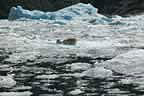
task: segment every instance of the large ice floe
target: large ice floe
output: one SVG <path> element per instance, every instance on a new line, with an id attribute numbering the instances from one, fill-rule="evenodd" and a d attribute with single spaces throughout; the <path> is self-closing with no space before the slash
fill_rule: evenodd
<path id="1" fill-rule="evenodd" d="M 77 19 L 84 19 L 85 17 L 85 20 L 91 17 L 91 19 L 93 15 L 94 17 L 95 15 L 96 19 L 93 19 L 91 22 L 102 24 L 104 24 L 112 21 L 111 19 L 97 13 L 97 9 L 93 7 L 93 6 L 89 4 L 84 4 L 81 3 L 74 5 L 60 10 L 55 12 L 44 12 L 36 10 L 32 11 L 26 10 L 24 9 L 20 6 L 15 7 L 11 8 L 9 15 L 9 20 L 13 20 L 25 18 L 30 19 L 40 20 L 41 19 L 49 20 L 49 22 L 61 24 L 64 24 L 70 21 Z"/>

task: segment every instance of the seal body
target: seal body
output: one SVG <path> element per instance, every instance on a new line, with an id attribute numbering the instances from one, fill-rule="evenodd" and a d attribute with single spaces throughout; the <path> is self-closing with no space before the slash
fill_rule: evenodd
<path id="1" fill-rule="evenodd" d="M 94 7 L 98 8 L 98 12 L 105 15 L 122 15 L 120 16 L 129 15 L 133 15 L 137 14 L 142 13 L 144 12 L 144 0 L 0 0 L 0 18 L 4 18 L 8 17 L 8 15 L 10 8 L 15 6 L 19 5 L 26 9 L 33 10 L 50 11 L 56 11 L 63 8 L 79 3 L 84 3 L 88 4 L 89 3 L 93 5 Z"/>
<path id="2" fill-rule="evenodd" d="M 68 39 L 60 40 L 58 39 L 56 42 L 56 44 L 60 44 L 69 45 L 76 45 L 77 41 L 77 39 L 73 38 L 66 38 Z"/>

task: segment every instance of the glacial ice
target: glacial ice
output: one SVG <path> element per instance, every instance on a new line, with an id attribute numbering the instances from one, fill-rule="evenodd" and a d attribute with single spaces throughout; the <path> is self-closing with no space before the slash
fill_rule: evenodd
<path id="1" fill-rule="evenodd" d="M 38 79 L 54 79 L 59 77 L 59 75 L 41 75 L 36 77 Z"/>
<path id="2" fill-rule="evenodd" d="M 72 19 L 66 18 L 61 17 L 63 10 L 65 10 L 65 14 L 72 15 L 67 12 L 72 12 L 70 11 L 66 12 L 67 8 L 66 8 L 56 12 L 48 12 L 49 15 L 54 13 L 55 19 L 33 17 L 35 12 L 43 14 L 47 14 L 43 12 L 39 11 L 29 11 L 18 7 L 13 10 L 20 10 L 20 12 L 16 11 L 19 15 L 12 15 L 15 17 L 8 17 L 14 20 L 13 22 L 6 20 L 1 20 L 0 27 L 0 41 L 1 48 L 11 53 L 4 56 L 0 53 L 1 58 L 5 57 L 3 62 L 6 63 L 5 66 L 0 66 L 2 71 L 9 70 L 9 67 L 14 64 L 14 73 L 17 74 L 14 79 L 18 82 L 14 88 L 10 89 L 10 91 L 14 91 L 12 95 L 17 96 L 24 96 L 31 95 L 30 90 L 40 90 L 39 92 L 31 92 L 35 94 L 33 95 L 45 96 L 50 95 L 46 93 L 40 94 L 47 90 L 55 94 L 49 96 L 56 96 L 55 93 L 63 94 L 61 93 L 66 92 L 65 95 L 73 95 L 77 94 L 92 95 L 101 95 L 101 91 L 107 92 L 102 95 L 132 95 L 137 96 L 137 93 L 142 92 L 144 88 L 143 62 L 144 52 L 144 34 L 143 30 L 144 22 L 143 15 L 137 16 L 128 17 L 124 18 L 119 16 L 114 16 L 112 19 L 104 16 L 97 13 L 90 15 L 82 11 L 78 11 L 81 7 L 76 9 L 72 6 L 68 8 L 72 8 L 78 12 L 82 12 L 80 17 L 78 14 L 72 17 Z M 66 38 L 77 38 L 77 45 L 71 45 L 56 44 L 56 40 L 63 40 Z M 62 26 L 58 24 L 51 24 L 48 22 L 54 23 L 58 21 L 66 25 Z M 5 94 L 1 92 L 2 96 L 9 96 L 10 92 L 6 93 L 4 90 Z M 23 14 L 28 14 L 25 18 Z M 81 4 L 73 6 L 80 6 Z M 100 92 L 98 91 L 100 87 Z M 100 78 L 104 78 L 104 80 Z M 22 82 L 26 84 L 20 83 Z M 135 83 L 137 84 L 135 87 Z M 24 92 L 28 91 L 28 93 Z"/>
<path id="3" fill-rule="evenodd" d="M 91 68 L 91 64 L 85 63 L 72 63 L 71 65 L 71 69 L 72 71 L 85 70 L 89 70 L 87 69 Z"/>
<path id="4" fill-rule="evenodd" d="M 136 49 L 134 50 L 128 51 L 127 53 L 121 54 L 110 60 L 104 63 L 104 66 L 106 63 L 106 68 L 113 70 L 116 72 L 128 75 L 135 75 L 135 76 L 139 75 L 139 76 L 143 74 L 144 70 L 143 71 L 144 61 L 144 57 L 143 59 L 144 55 L 144 50 L 140 49 Z"/>
<path id="5" fill-rule="evenodd" d="M 0 92 L 0 96 L 31 96 L 33 94 L 31 92 L 27 91 L 25 92 Z"/>
<path id="6" fill-rule="evenodd" d="M 92 18 L 89 22 L 96 24 L 106 24 L 113 21 L 112 20 L 112 19 L 106 17 L 97 13 L 97 9 L 93 7 L 93 6 L 89 4 L 84 4 L 80 3 L 75 5 L 74 5 L 60 10 L 55 12 L 44 12 L 36 10 L 31 11 L 24 9 L 20 6 L 14 7 L 11 8 L 8 19 L 11 20 L 21 19 L 21 20 L 25 18 L 26 19 L 33 19 L 38 20 L 43 19 L 47 20 L 52 23 L 63 24 L 67 23 L 67 22 L 77 19 L 81 20 L 80 19 L 86 20 L 90 18 L 90 17 Z M 92 17 L 95 16 L 95 18 Z"/>
<path id="7" fill-rule="evenodd" d="M 102 67 L 96 67 L 94 68 L 88 69 L 88 70 L 83 72 L 81 75 L 82 76 L 84 76 L 94 78 L 106 78 L 112 76 L 112 71 L 104 68 Z"/>
<path id="8" fill-rule="evenodd" d="M 68 94 L 75 95 L 79 95 L 83 93 L 80 89 L 76 89 L 72 91 Z"/>

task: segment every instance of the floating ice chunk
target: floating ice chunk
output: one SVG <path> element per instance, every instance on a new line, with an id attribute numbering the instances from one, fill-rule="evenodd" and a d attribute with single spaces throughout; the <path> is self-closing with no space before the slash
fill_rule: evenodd
<path id="1" fill-rule="evenodd" d="M 70 92 L 71 95 L 78 95 L 84 92 L 79 89 L 76 89 Z"/>
<path id="2" fill-rule="evenodd" d="M 90 64 L 86 63 L 72 63 L 71 65 L 71 69 L 72 71 L 81 70 L 87 70 L 92 66 Z"/>
<path id="3" fill-rule="evenodd" d="M 22 18 L 37 19 L 42 19 L 55 20 L 59 19 L 63 20 L 61 19 L 66 20 L 71 20 L 76 17 L 78 17 L 84 15 L 84 16 L 93 15 L 97 13 L 97 9 L 93 7 L 90 5 L 83 4 L 79 3 L 81 4 L 74 5 L 70 7 L 65 8 L 61 10 L 54 12 L 44 12 L 36 10 L 32 11 L 26 10 L 21 7 L 22 6 L 12 7 L 9 14 L 9 20 L 13 20 Z"/>
<path id="4" fill-rule="evenodd" d="M 88 19 L 89 21 L 95 24 L 99 24 L 100 23 L 105 24 L 103 23 L 111 22 L 112 19 L 106 17 L 97 13 L 97 9 L 93 7 L 93 6 L 89 4 L 84 4 L 80 3 L 75 5 L 56 11 L 57 12 L 46 12 L 35 10 L 31 11 L 23 9 L 21 6 L 13 7 L 11 8 L 8 19 L 11 20 L 13 20 L 25 18 L 30 19 L 34 19 L 38 20 L 43 19 L 47 20 L 52 23 L 64 24 L 77 18 L 79 20 L 83 20 L 80 18 L 84 18 L 84 20 Z M 93 18 L 91 17 L 95 17 L 95 18 L 91 20 L 90 18 Z"/>
<path id="5" fill-rule="evenodd" d="M 81 77 L 81 73 L 70 73 L 66 74 L 62 74 L 59 76 L 66 77 L 76 77 L 77 78 Z"/>
<path id="6" fill-rule="evenodd" d="M 10 90 L 14 91 L 18 91 L 25 90 L 29 90 L 33 88 L 30 86 L 19 86 L 17 87 L 16 87 Z"/>
<path id="7" fill-rule="evenodd" d="M 35 78 L 39 79 L 54 79 L 59 77 L 59 75 L 54 74 L 52 75 L 40 75 Z"/>
<path id="8" fill-rule="evenodd" d="M 111 60 L 105 62 L 104 65 L 108 68 L 115 71 L 116 72 L 124 74 L 131 75 L 137 74 L 137 75 L 144 72 L 143 68 L 144 66 L 144 50 L 140 49 L 136 49 L 138 50 L 132 50 L 126 53 L 119 55 Z"/>
<path id="9" fill-rule="evenodd" d="M 126 79 L 122 79 L 118 82 L 120 83 L 125 84 L 132 84 L 133 82 L 134 81 L 130 78 L 124 78 Z"/>
<path id="10" fill-rule="evenodd" d="M 0 76 L 0 88 L 10 88 L 16 85 L 16 81 L 13 79 L 13 75 L 10 75 L 6 76 Z"/>
<path id="11" fill-rule="evenodd" d="M 81 76 L 84 76 L 94 78 L 104 78 L 112 76 L 112 71 L 110 70 L 108 70 L 103 67 L 94 67 L 96 68 L 92 68 L 88 70 L 83 72 Z"/>
<path id="12" fill-rule="evenodd" d="M 31 96 L 33 94 L 31 92 L 27 91 L 25 92 L 0 92 L 0 96 Z"/>

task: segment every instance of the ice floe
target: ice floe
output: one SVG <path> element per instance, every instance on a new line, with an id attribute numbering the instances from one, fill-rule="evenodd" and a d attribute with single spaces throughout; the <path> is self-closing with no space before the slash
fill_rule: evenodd
<path id="1" fill-rule="evenodd" d="M 132 50 L 128 52 L 117 56 L 111 60 L 105 62 L 104 65 L 106 64 L 106 67 L 110 69 L 110 70 L 114 70 L 116 72 L 128 75 L 136 75 L 143 74 L 144 70 L 143 71 L 144 63 L 144 57 L 143 59 L 144 55 L 144 50 L 140 49 L 135 49 L 137 50 Z"/>
<path id="2" fill-rule="evenodd" d="M 0 76 L 0 88 L 10 88 L 16 85 L 16 81 L 13 79 L 13 75 L 9 75 L 5 76 Z"/>
<path id="3" fill-rule="evenodd" d="M 75 95 L 79 95 L 83 93 L 83 91 L 79 89 L 76 89 L 72 91 L 68 94 Z"/>
<path id="4" fill-rule="evenodd" d="M 89 70 L 87 69 L 91 68 L 91 64 L 85 63 L 73 63 L 69 66 L 71 66 L 71 70 L 73 71 L 84 70 Z"/>
<path id="5" fill-rule="evenodd" d="M 31 96 L 33 94 L 31 92 L 27 91 L 25 92 L 0 92 L 0 96 Z"/>
<path id="6" fill-rule="evenodd" d="M 35 77 L 38 79 L 54 79 L 59 77 L 60 76 L 55 74 L 53 75 L 42 75 Z"/>
<path id="7" fill-rule="evenodd" d="M 94 67 L 96 68 L 92 68 L 88 70 L 83 72 L 81 75 L 82 76 L 84 76 L 94 78 L 106 78 L 112 76 L 112 71 L 104 68 L 105 67 Z"/>

